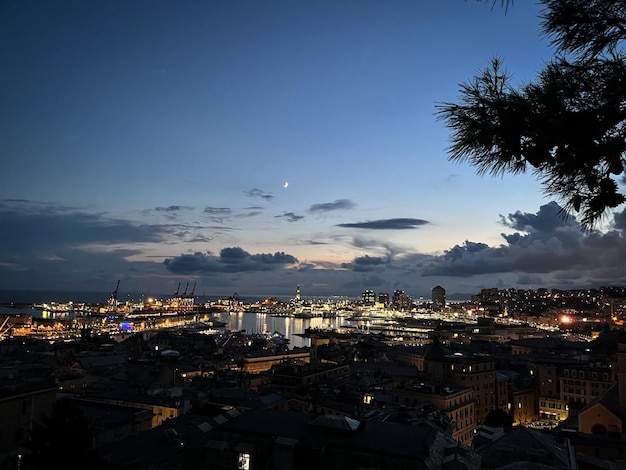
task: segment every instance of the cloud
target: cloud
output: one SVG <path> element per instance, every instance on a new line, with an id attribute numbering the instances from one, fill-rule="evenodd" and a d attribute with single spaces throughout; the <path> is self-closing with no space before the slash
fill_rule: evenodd
<path id="1" fill-rule="evenodd" d="M 289 222 L 295 222 L 303 219 L 305 217 L 303 216 L 299 216 L 292 212 L 286 212 L 282 214 L 274 217 L 279 218 L 283 218 L 285 219 Z"/>
<path id="2" fill-rule="evenodd" d="M 269 201 L 273 200 L 274 196 L 268 193 L 266 193 L 260 189 L 256 188 L 247 191 L 245 191 L 245 193 L 248 197 L 257 198 L 257 197 Z"/>
<path id="3" fill-rule="evenodd" d="M 230 247 L 221 249 L 219 256 L 212 255 L 211 253 L 205 253 L 197 252 L 193 254 L 183 254 L 174 258 L 167 258 L 163 263 L 169 271 L 180 274 L 215 273 L 224 272 L 228 273 L 266 271 L 277 269 L 297 263 L 299 261 L 293 256 L 280 251 L 273 254 L 251 254 L 239 247 Z"/>
<path id="4" fill-rule="evenodd" d="M 613 227 L 614 229 L 622 231 L 622 233 L 626 232 L 626 210 L 614 214 Z"/>
<path id="5" fill-rule="evenodd" d="M 206 207 L 203 212 L 206 214 L 215 215 L 229 215 L 233 212 L 230 208 L 222 207 Z"/>
<path id="6" fill-rule="evenodd" d="M 170 205 L 172 206 L 164 207 L 156 207 L 155 210 L 159 212 L 177 212 L 185 210 L 193 210 L 193 208 L 192 207 L 176 205 Z"/>
<path id="7" fill-rule="evenodd" d="M 242 248 L 240 239 L 230 240 L 231 234 L 243 234 L 241 230 L 191 221 L 172 224 L 143 224 L 71 206 L 39 203 L 25 200 L 0 200 L 0 283 L 6 290 L 35 286 L 45 289 L 109 290 L 119 278 L 125 288 L 140 292 L 171 292 L 181 277 L 199 283 L 198 292 L 261 292 L 273 295 L 293 294 L 296 285 L 301 284 L 311 296 L 343 295 L 358 296 L 366 289 L 391 292 L 397 288 L 416 296 L 428 296 L 432 286 L 441 285 L 451 294 L 470 295 L 488 287 L 547 288 L 586 288 L 626 283 L 626 211 L 616 212 L 609 230 L 584 232 L 574 217 L 566 215 L 556 203 L 542 205 L 535 213 L 515 211 L 499 218 L 502 225 L 501 244 L 492 246 L 478 240 L 466 240 L 437 255 L 420 253 L 412 246 L 397 246 L 387 239 L 380 241 L 373 231 L 296 233 L 283 240 L 279 236 L 272 240 L 278 247 L 267 253 L 255 253 Z M 416 219 L 389 219 L 364 222 L 365 228 L 416 228 Z M 280 242 L 287 246 L 307 246 L 307 259 L 302 260 L 280 247 Z M 238 216 L 224 207 L 209 207 L 209 212 L 197 211 L 204 216 Z M 279 218 L 295 221 L 303 217 L 286 211 Z M 175 206 L 164 206 L 163 214 L 176 213 Z M 355 251 L 369 254 L 353 256 Z"/>
<path id="8" fill-rule="evenodd" d="M 168 220 L 174 220 L 180 217 L 183 212 L 193 211 L 194 208 L 189 206 L 175 205 L 169 205 L 171 206 L 162 207 L 160 206 L 153 209 L 142 210 L 142 215 L 147 216 L 154 216 L 156 212 L 157 215 L 164 216 Z"/>
<path id="9" fill-rule="evenodd" d="M 343 267 L 347 269 L 351 269 L 356 272 L 367 272 L 376 270 L 382 266 L 388 264 L 390 260 L 387 258 L 366 255 L 364 256 L 354 258 L 351 263 L 344 263 Z"/>
<path id="10" fill-rule="evenodd" d="M 339 199 L 329 203 L 325 203 L 315 204 L 309 207 L 308 212 L 311 213 L 323 213 L 333 211 L 351 209 L 357 206 L 355 203 L 349 200 L 345 199 Z"/>
<path id="11" fill-rule="evenodd" d="M 246 211 L 234 215 L 237 218 L 243 219 L 248 218 L 255 217 L 262 214 L 265 210 L 266 209 L 260 206 L 250 206 L 243 209 Z"/>
<path id="12" fill-rule="evenodd" d="M 196 235 L 190 235 L 187 239 L 186 241 L 192 243 L 206 243 L 210 242 L 213 238 L 199 234 L 194 234 Z"/>
<path id="13" fill-rule="evenodd" d="M 474 276 L 515 273 L 521 276 L 544 275 L 544 280 L 564 278 L 564 274 L 568 272 L 567 279 L 596 279 L 601 280 L 613 278 L 612 283 L 623 283 L 626 278 L 626 270 L 618 260 L 626 258 L 626 240 L 622 231 L 614 230 L 604 233 L 596 232 L 584 233 L 579 223 L 556 203 L 550 203 L 541 207 L 537 213 L 523 213 L 518 211 L 500 219 L 504 226 L 522 231 L 509 234 L 501 234 L 506 243 L 496 247 L 490 247 L 483 243 L 467 241 L 462 245 L 457 245 L 446 251 L 442 256 L 434 257 L 424 265 L 422 276 L 470 277 Z M 615 221 L 621 221 L 624 213 L 615 215 Z M 616 227 L 622 226 L 617 222 Z"/>
<path id="14" fill-rule="evenodd" d="M 501 223 L 506 226 L 513 229 L 528 232 L 536 232 L 553 233 L 557 230 L 565 225 L 577 226 L 575 219 L 561 208 L 557 202 L 551 202 L 542 206 L 536 214 L 528 213 L 523 213 L 518 211 L 505 217 L 500 214 Z"/>
<path id="15" fill-rule="evenodd" d="M 421 219 L 405 218 L 395 218 L 391 219 L 386 219 L 363 222 L 355 223 L 348 223 L 338 224 L 338 227 L 371 229 L 376 230 L 396 230 L 413 229 L 423 225 L 429 224 L 429 222 Z"/>
<path id="16" fill-rule="evenodd" d="M 0 230 L 0 284 L 6 289 L 14 289 L 89 290 L 93 291 L 118 279 L 131 279 L 135 287 L 142 282 L 150 283 L 158 276 L 157 272 L 163 270 L 161 265 L 150 261 L 139 261 L 143 254 L 144 247 L 148 245 L 162 245 L 177 232 L 176 226 L 137 224 L 132 221 L 109 217 L 104 214 L 89 213 L 82 209 L 70 206 L 22 200 L 1 200 L 0 205 L 0 227 L 11 227 L 11 230 Z"/>
<path id="17" fill-rule="evenodd" d="M 206 207 L 202 212 L 203 215 L 208 216 L 208 220 L 218 224 L 224 224 L 228 218 L 232 215 L 232 211 L 230 208 L 222 207 Z"/>
<path id="18" fill-rule="evenodd" d="M 14 202 L 15 201 L 0 201 L 0 225 L 7 229 L 0 230 L 0 254 L 23 257 L 37 253 L 52 252 L 64 248 L 72 247 L 74 248 L 90 244 L 105 244 L 159 242 L 174 230 L 168 225 L 138 225 L 130 221 L 108 217 L 104 214 L 90 213 L 72 207 L 26 201 Z"/>
<path id="19" fill-rule="evenodd" d="M 564 243 L 577 244 L 583 237 L 581 231 L 581 226 L 577 221 L 574 216 L 568 213 L 555 202 L 550 203 L 542 206 L 536 214 L 524 213 L 518 211 L 505 217 L 500 214 L 500 223 L 505 227 L 528 233 L 525 237 L 520 237 L 518 233 L 507 235 L 501 234 L 505 240 L 511 244 L 520 243 L 528 243 L 538 240 L 546 240 L 556 237 Z"/>
<path id="20" fill-rule="evenodd" d="M 489 245 L 482 243 L 477 243 L 469 241 L 465 241 L 464 245 L 457 245 L 452 248 L 445 253 L 444 258 L 448 260 L 455 261 L 461 259 L 468 254 L 479 253 L 484 250 L 489 250 Z"/>
<path id="21" fill-rule="evenodd" d="M 327 245 L 330 243 L 325 241 L 321 241 L 309 239 L 307 240 L 305 240 L 300 244 L 313 246 L 320 245 Z"/>
<path id="22" fill-rule="evenodd" d="M 235 215 L 237 216 L 235 217 L 243 219 L 246 218 L 250 218 L 255 217 L 263 213 L 261 212 L 263 211 L 248 211 L 250 212 L 246 212 Z"/>

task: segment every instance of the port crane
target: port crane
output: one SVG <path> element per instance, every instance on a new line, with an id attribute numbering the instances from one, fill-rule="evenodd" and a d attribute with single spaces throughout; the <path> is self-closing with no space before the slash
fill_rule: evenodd
<path id="1" fill-rule="evenodd" d="M 4 339 L 5 336 L 9 336 L 9 333 L 12 328 L 12 325 L 6 326 L 9 320 L 9 316 L 6 316 L 3 323 L 0 326 L 0 339 Z"/>
<path id="2" fill-rule="evenodd" d="M 118 280 L 117 283 L 115 290 L 112 292 L 107 302 L 107 310 L 110 311 L 116 311 L 118 306 L 118 295 L 120 280 Z"/>

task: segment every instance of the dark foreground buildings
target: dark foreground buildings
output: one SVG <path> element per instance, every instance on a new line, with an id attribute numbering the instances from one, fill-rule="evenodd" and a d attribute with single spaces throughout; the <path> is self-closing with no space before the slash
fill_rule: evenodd
<path id="1" fill-rule="evenodd" d="M 17 336 L 0 342 L 0 461 L 3 469 L 57 468 L 126 469 L 359 469 L 460 469 L 499 468 L 622 469 L 626 461 L 626 338 L 622 330 L 607 328 L 593 341 L 581 341 L 555 333 L 547 334 L 529 326 L 509 326 L 492 320 L 477 323 L 441 322 L 434 325 L 423 344 L 407 344 L 387 336 L 362 332 L 312 331 L 310 348 L 290 350 L 266 337 L 238 334 L 208 335 L 184 328 L 129 334 L 123 341 L 85 336 L 80 341 L 52 343 Z"/>

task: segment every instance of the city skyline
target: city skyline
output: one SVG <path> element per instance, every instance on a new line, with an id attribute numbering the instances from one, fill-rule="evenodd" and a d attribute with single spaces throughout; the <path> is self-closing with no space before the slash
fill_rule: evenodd
<path id="1" fill-rule="evenodd" d="M 358 295 L 367 290 L 429 297 L 432 288 L 440 284 L 451 297 L 475 294 L 483 288 L 553 288 L 574 289 L 626 284 L 625 207 L 607 216 L 597 230 L 584 233 L 573 215 L 563 218 L 558 203 L 545 198 L 532 174 L 493 178 L 477 176 L 471 166 L 448 162 L 449 131 L 435 117 L 435 104 L 457 100 L 460 84 L 469 80 L 495 57 L 501 57 L 517 83 L 529 82 L 553 55 L 549 40 L 540 34 L 539 5 L 518 1 L 505 8 L 497 2 L 454 0 L 438 2 L 251 2 L 86 2 L 65 1 L 0 4 L 0 56 L 6 72 L 0 76 L 0 151 L 4 161 L 0 179 L 0 280 L 2 288 L 109 292 L 120 278 L 124 291 L 172 293 L 179 283 L 196 285 L 196 295 L 292 295 L 299 284 L 305 296 Z"/>

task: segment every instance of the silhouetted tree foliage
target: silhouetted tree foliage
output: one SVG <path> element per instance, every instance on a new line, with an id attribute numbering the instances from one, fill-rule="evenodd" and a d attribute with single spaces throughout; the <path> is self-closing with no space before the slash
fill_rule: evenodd
<path id="1" fill-rule="evenodd" d="M 59 399 L 54 404 L 50 413 L 41 416 L 39 421 L 33 425 L 28 451 L 25 456 L 24 463 L 24 469 L 38 469 L 61 468 L 68 470 L 72 469 L 99 468 L 91 451 L 93 435 L 88 421 L 80 408 L 74 401 L 66 399 Z"/>
<path id="2" fill-rule="evenodd" d="M 489 412 L 485 418 L 484 422 L 485 426 L 511 428 L 514 420 L 513 417 L 501 409 L 494 409 Z"/>
<path id="3" fill-rule="evenodd" d="M 593 350 L 595 354 L 603 354 L 607 356 L 613 356 L 618 352 L 618 343 L 626 344 L 626 332 L 622 330 L 612 329 L 606 323 L 602 330 L 594 341 L 593 344 Z"/>
<path id="4" fill-rule="evenodd" d="M 535 81 L 515 88 L 511 85 L 511 77 L 500 58 L 494 58 L 489 66 L 469 81 L 460 85 L 461 98 L 458 103 L 445 102 L 437 105 L 436 118 L 443 120 L 451 131 L 450 160 L 471 163 L 479 174 L 501 175 L 506 173 L 517 174 L 531 171 L 541 181 L 545 193 L 559 200 L 565 211 L 580 213 L 583 228 L 590 229 L 609 211 L 625 202 L 626 198 L 618 185 L 618 177 L 624 177 L 626 142 L 626 65 L 622 42 L 626 37 L 626 0 L 540 0 L 543 7 L 540 14 L 541 29 L 555 47 L 555 55 L 539 74 Z"/>

